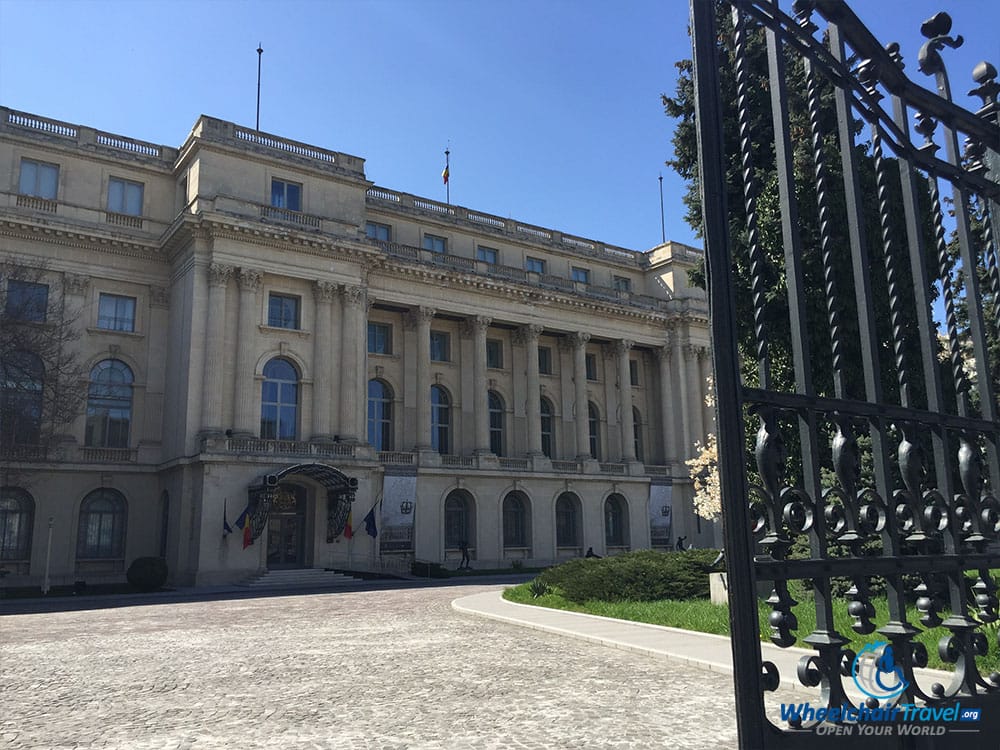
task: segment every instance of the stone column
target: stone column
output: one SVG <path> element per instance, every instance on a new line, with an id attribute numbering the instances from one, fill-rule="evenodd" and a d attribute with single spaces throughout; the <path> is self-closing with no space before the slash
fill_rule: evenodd
<path id="1" fill-rule="evenodd" d="M 225 350 L 225 325 L 227 285 L 235 270 L 232 266 L 214 263 L 208 267 L 208 281 L 209 287 L 208 306 L 205 324 L 205 355 L 203 373 L 203 399 L 202 436 L 220 435 L 224 432 L 223 417 L 223 405 L 224 369 L 221 365 L 219 358 Z"/>
<path id="2" fill-rule="evenodd" d="M 475 454 L 490 454 L 489 425 L 489 408 L 486 371 L 486 343 L 487 331 L 491 323 L 491 318 L 483 316 L 475 316 L 467 321 L 467 327 L 474 337 L 473 398 L 475 437 L 474 450 Z"/>
<path id="3" fill-rule="evenodd" d="M 699 348 L 699 367 L 700 401 L 702 408 L 703 428 L 706 440 L 709 433 L 715 433 L 715 411 L 714 402 L 709 406 L 708 399 L 708 388 L 712 373 L 712 364 L 711 349 L 706 346 Z"/>
<path id="4" fill-rule="evenodd" d="M 705 437 L 703 419 L 703 396 L 700 381 L 700 362 L 702 347 L 689 343 L 685 348 L 686 362 L 684 367 L 688 370 L 686 400 L 690 402 L 689 414 L 691 427 L 691 445 L 688 450 L 691 456 L 695 455 L 694 441 L 704 444 Z"/>
<path id="5" fill-rule="evenodd" d="M 675 419 L 670 407 L 672 388 L 670 372 L 671 368 L 672 350 L 669 343 L 656 350 L 659 368 L 658 372 L 659 376 L 660 413 L 663 440 L 663 460 L 665 465 L 671 465 L 676 459 Z"/>
<path id="6" fill-rule="evenodd" d="M 332 304 L 338 292 L 336 284 L 326 281 L 316 281 L 313 286 L 313 290 L 316 307 L 316 320 L 313 341 L 313 365 L 314 369 L 313 402 L 313 440 L 327 441 L 332 439 L 330 421 L 332 400 L 334 396 L 332 388 Z"/>
<path id="7" fill-rule="evenodd" d="M 574 347 L 574 412 L 576 428 L 577 459 L 582 460 L 590 459 L 589 424 L 589 416 L 586 389 L 586 346 L 590 339 L 590 334 L 580 332 L 570 335 Z"/>
<path id="8" fill-rule="evenodd" d="M 367 403 L 366 397 L 361 397 L 359 389 L 359 380 L 361 343 L 366 339 L 362 328 L 365 323 L 364 309 L 366 304 L 364 288 L 359 286 L 345 286 L 343 296 L 343 310 L 340 369 L 342 374 L 340 398 L 340 439 L 345 442 L 357 442 L 360 435 L 358 417 L 360 403 Z"/>
<path id="9" fill-rule="evenodd" d="M 693 455 L 692 419 L 689 389 L 688 362 L 690 355 L 690 346 L 678 337 L 674 341 L 674 349 L 678 366 L 679 382 L 679 388 L 682 416 L 682 444 L 678 452 L 678 459 L 683 460 Z"/>
<path id="10" fill-rule="evenodd" d="M 620 340 L 614 343 L 617 357 L 619 389 L 619 407 L 621 412 L 619 421 L 621 432 L 622 462 L 627 463 L 636 461 L 636 456 L 634 438 L 634 418 L 632 408 L 632 394 L 629 355 L 633 342 L 629 340 Z"/>
<path id="11" fill-rule="evenodd" d="M 418 307 L 410 311 L 410 318 L 416 329 L 416 400 L 416 439 L 415 450 L 420 451 L 430 451 L 432 446 L 431 423 L 431 404 L 430 391 L 431 383 L 430 340 L 431 324 L 437 310 L 427 307 Z"/>
<path id="12" fill-rule="evenodd" d="M 519 337 L 526 347 L 527 361 L 526 369 L 527 391 L 525 410 L 527 433 L 527 455 L 532 456 L 542 456 L 540 401 L 541 397 L 540 390 L 538 343 L 543 327 L 536 325 L 528 325 L 519 329 Z"/>
<path id="13" fill-rule="evenodd" d="M 236 359 L 234 432 L 242 436 L 256 436 L 259 431 L 259 409 L 255 376 L 257 329 L 260 323 L 260 308 L 258 300 L 258 292 L 261 285 L 262 273 L 257 269 L 241 268 L 238 276 L 240 288 L 238 335 Z M 208 357 L 218 356 L 218 353 L 209 352 Z"/>

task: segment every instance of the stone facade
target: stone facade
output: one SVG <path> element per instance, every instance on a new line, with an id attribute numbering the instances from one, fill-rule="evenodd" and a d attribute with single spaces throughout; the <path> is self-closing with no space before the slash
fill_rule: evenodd
<path id="1" fill-rule="evenodd" d="M 714 424 L 703 397 L 710 366 L 705 296 L 686 285 L 686 272 L 700 260 L 700 251 L 670 242 L 642 253 L 375 186 L 365 178 L 364 160 L 202 116 L 180 148 L 161 146 L 0 107 L 0 254 L 43 271 L 50 316 L 72 309 L 89 392 L 86 410 L 44 445 L 7 445 L 3 456 L 6 584 L 87 581 L 118 579 L 135 556 L 163 555 L 177 583 L 235 582 L 267 567 L 408 568 L 411 560 L 456 563 L 466 541 L 476 567 L 546 564 L 593 548 L 599 555 L 668 544 L 680 534 L 699 547 L 713 544 L 716 529 L 694 515 L 685 460 Z M 244 549 L 242 531 L 223 535 L 248 506 L 248 491 L 281 471 L 283 492 L 255 543 Z M 357 482 L 351 512 L 352 540 L 328 522 L 333 490 L 304 469 L 324 465 Z M 366 535 L 362 518 L 373 508 L 380 534 Z"/>

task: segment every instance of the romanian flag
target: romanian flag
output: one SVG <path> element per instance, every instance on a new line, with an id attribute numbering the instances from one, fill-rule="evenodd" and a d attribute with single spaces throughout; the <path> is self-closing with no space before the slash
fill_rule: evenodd
<path id="1" fill-rule="evenodd" d="M 243 530 L 243 549 L 245 549 L 253 544 L 252 524 L 250 520 L 249 507 L 240 514 L 234 525 Z"/>
<path id="2" fill-rule="evenodd" d="M 442 173 L 443 184 L 448 184 L 449 180 L 450 172 L 449 166 L 447 164 Z"/>
<path id="3" fill-rule="evenodd" d="M 346 539 L 350 539 L 353 537 L 352 518 L 352 513 L 349 513 L 346 523 L 344 528 L 343 535 Z"/>

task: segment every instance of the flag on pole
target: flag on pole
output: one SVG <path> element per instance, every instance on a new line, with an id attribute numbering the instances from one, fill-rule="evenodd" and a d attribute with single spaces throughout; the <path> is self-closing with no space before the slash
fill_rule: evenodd
<path id="1" fill-rule="evenodd" d="M 373 506 L 364 518 L 365 530 L 372 538 L 376 538 L 378 533 L 374 511 L 377 506 Z"/>
<path id="2" fill-rule="evenodd" d="M 232 529 L 227 519 L 227 497 L 224 501 L 224 518 L 223 537 L 225 537 L 231 533 L 232 533 Z"/>
<path id="3" fill-rule="evenodd" d="M 349 513 L 344 529 L 343 534 L 344 537 L 349 540 L 353 537 L 352 518 L 353 513 Z"/>
<path id="4" fill-rule="evenodd" d="M 449 181 L 450 171 L 449 165 L 447 163 L 442 173 L 443 184 L 447 185 Z"/>
<path id="5" fill-rule="evenodd" d="M 235 523 L 235 526 L 243 530 L 243 549 L 245 549 L 253 544 L 252 524 L 250 519 L 249 506 L 240 514 Z"/>

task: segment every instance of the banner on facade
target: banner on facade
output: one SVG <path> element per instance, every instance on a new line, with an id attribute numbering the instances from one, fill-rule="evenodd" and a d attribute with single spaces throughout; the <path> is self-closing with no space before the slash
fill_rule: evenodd
<path id="1" fill-rule="evenodd" d="M 380 549 L 382 553 L 393 552 L 414 552 L 414 520 L 416 504 L 416 476 L 385 476 L 383 484 L 383 497 L 381 505 Z"/>
<path id="2" fill-rule="evenodd" d="M 672 501 L 672 485 L 650 485 L 650 503 L 649 507 L 651 547 L 671 547 L 673 506 Z"/>

